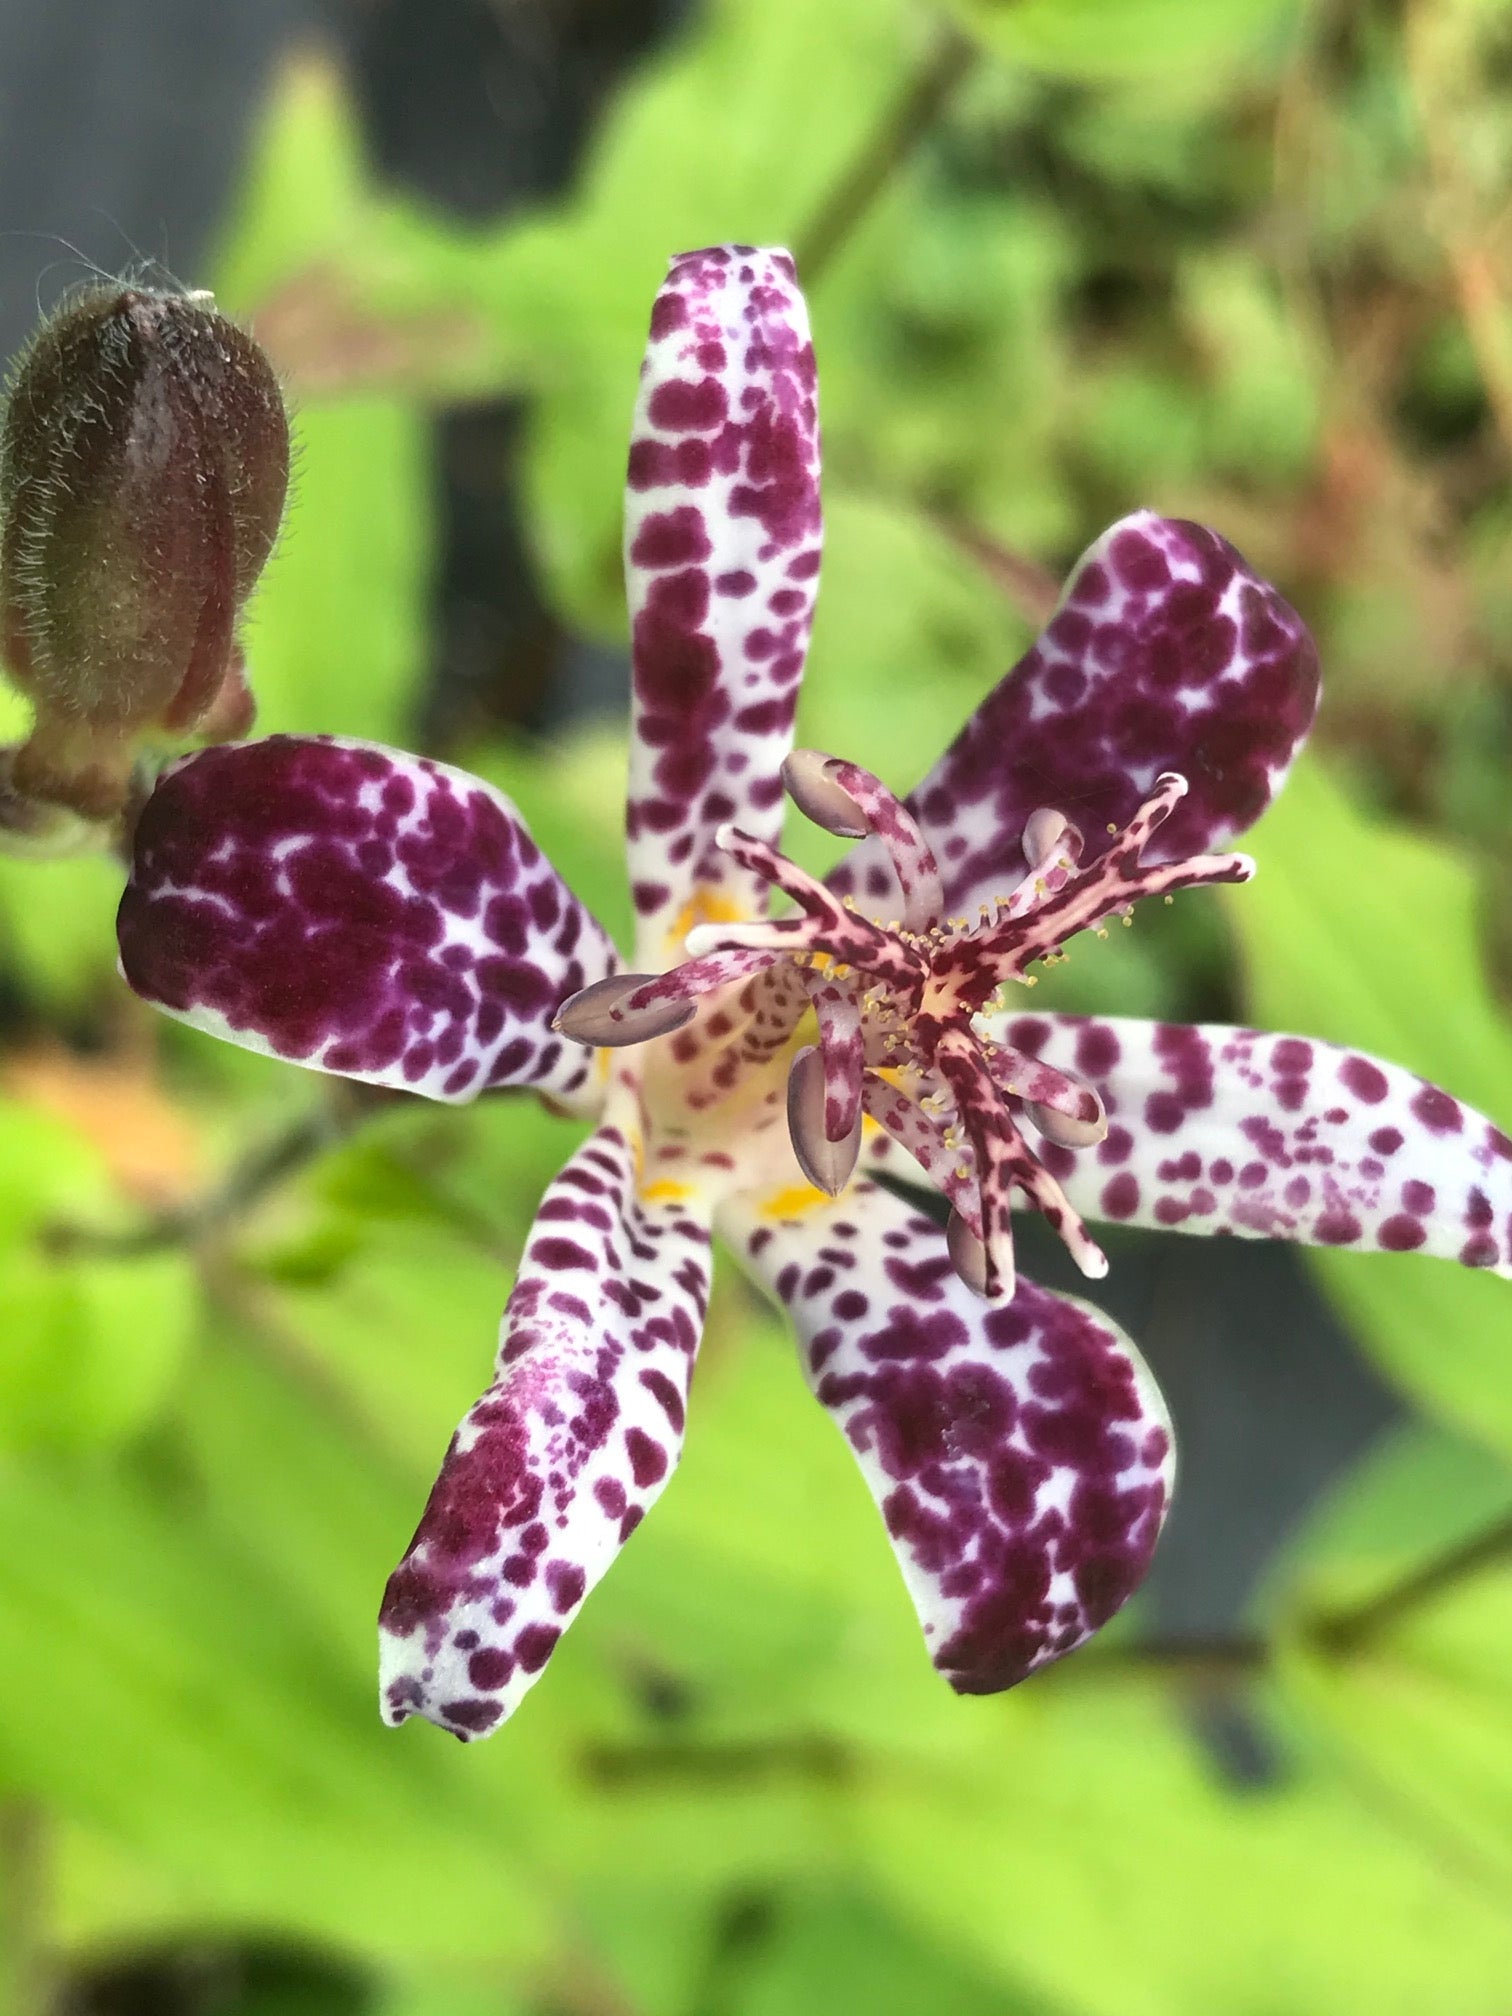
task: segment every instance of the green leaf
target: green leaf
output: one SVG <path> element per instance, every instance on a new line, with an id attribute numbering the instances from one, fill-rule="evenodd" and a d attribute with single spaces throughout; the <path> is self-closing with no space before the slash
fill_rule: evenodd
<path id="1" fill-rule="evenodd" d="M 182 1255 L 166 1253 L 133 1259 L 107 1257 L 67 1243 L 60 1233 L 69 1226 L 110 1228 L 120 1215 L 101 1161 L 67 1123 L 13 1101 L 0 1101 L 0 1449 L 100 1450 L 131 1438 L 160 1412 L 189 1353 L 198 1301 L 190 1265 Z"/>
<path id="2" fill-rule="evenodd" d="M 191 1268 L 183 1256 L 169 1253 L 137 1259 L 104 1260 L 50 1253 L 33 1246 L 7 1252 L 0 1275 L 0 1448 L 105 1449 L 131 1438 L 159 1414 L 188 1355 L 195 1327 L 197 1296 Z"/>
<path id="3" fill-rule="evenodd" d="M 251 680 L 258 698 L 258 732 L 336 733 L 402 743 L 409 729 L 411 706 L 424 666 L 431 516 L 426 424 L 421 413 L 393 399 L 370 397 L 308 408 L 298 415 L 299 464 L 286 526 L 249 612 L 245 635 Z"/>
<path id="4" fill-rule="evenodd" d="M 1449 1861 L 1504 1887 L 1512 1871 L 1512 1708 L 1504 1681 L 1512 1651 L 1512 1549 L 1476 1550 L 1478 1536 L 1507 1532 L 1512 1518 L 1512 1471 L 1493 1457 L 1441 1430 L 1414 1428 L 1399 1435 L 1358 1469 L 1290 1550 L 1288 1608 L 1281 1673 L 1294 1708 L 1311 1719 L 1370 1798 L 1388 1798 L 1425 1841 L 1439 1842 Z M 1315 1628 L 1316 1617 L 1361 1612 L 1379 1621 L 1340 1645 Z M 1438 1576 L 1434 1564 L 1458 1561 L 1459 1571 Z M 1418 1592 L 1408 1603 L 1392 1599 L 1404 1586 Z"/>
<path id="5" fill-rule="evenodd" d="M 490 1985 L 468 1977 L 459 1977 L 452 1969 L 437 1969 L 420 1976 L 386 1983 L 366 2016 L 530 2016 L 531 2003 L 526 1999 L 526 1991 L 499 1984 Z"/>
<path id="6" fill-rule="evenodd" d="M 780 1899 L 774 1925 L 744 1969 L 730 2007 L 732 2016 L 823 2016 L 843 2008 L 863 2009 L 872 2016 L 984 2016 L 1024 2016 L 1047 2009 L 1045 2002 L 1010 1993 L 962 1960 L 952 1944 L 928 1942 L 864 1892 L 843 1890 Z"/>
<path id="7" fill-rule="evenodd" d="M 1312 2016 L 1370 2016 L 1437 2005 L 1463 2016 L 1499 2016 L 1512 1943 L 1503 1897 L 1488 1894 L 1425 1840 L 1361 1799 L 1345 1775 L 1295 1746 L 1283 1755 L 1280 1782 L 1241 1799 L 1216 1780 L 1159 1682 L 1125 1676 L 1091 1691 L 1085 1681 L 1045 1679 L 1002 1701 L 954 1704 L 974 1725 L 970 1751 L 926 1771 L 879 1770 L 858 1781 L 852 1811 L 875 1877 L 899 1912 L 958 1957 L 1079 2016 L 1255 2016 L 1256 2009 Z"/>
<path id="8" fill-rule="evenodd" d="M 0 952 L 23 977 L 27 991 L 37 1004 L 57 1014 L 74 1012 L 94 996 L 117 985 L 114 973 L 115 945 L 114 922 L 124 877 L 120 865 L 101 853 L 49 861 L 0 857 Z"/>
<path id="9" fill-rule="evenodd" d="M 356 129 L 337 68 L 328 62 L 307 57 L 290 64 L 272 97 L 250 167 L 215 266 L 217 295 L 228 314 L 245 315 L 303 264 L 337 252 L 346 244 L 361 215 L 366 198 L 366 182 Z"/>
<path id="10" fill-rule="evenodd" d="M 1391 1434 L 1360 1461 L 1309 1515 L 1301 1531 L 1288 1544 L 1268 1575 L 1266 1607 L 1290 1613 L 1329 1614 L 1367 1603 L 1434 1560 L 1457 1551 L 1478 1534 L 1498 1524 L 1512 1508 L 1512 1472 L 1502 1457 L 1454 1430 L 1429 1422 L 1414 1422 Z"/>
<path id="11" fill-rule="evenodd" d="M 491 1804 L 459 1747 L 398 1740 L 377 1721 L 371 1673 L 358 1671 L 357 1639 L 367 1638 L 382 1575 L 353 1574 L 352 1529 L 361 1523 L 369 1549 L 386 1549 L 385 1525 L 400 1525 L 403 1490 L 342 1441 L 288 1382 L 212 1353 L 190 1415 L 188 1443 L 109 1470 L 32 1459 L 0 1469 L 0 1524 L 12 1539 L 0 1564 L 0 1645 L 12 1708 L 0 1737 L 0 1775 L 51 1810 L 165 1872 L 173 1895 L 213 1922 L 242 1924 L 414 1961 L 428 1954 L 501 1960 L 539 1950 L 551 1920 L 512 1844 L 508 1807 Z M 390 1520 L 374 1513 L 390 1491 Z"/>
<path id="12" fill-rule="evenodd" d="M 1198 74 L 1215 84 L 1228 81 L 1237 69 L 1280 51 L 1298 13 L 1297 0 L 1207 0 L 1200 7 L 1183 0 L 956 0 L 965 24 L 1001 55 L 1057 76 L 1075 79 L 1141 79 L 1158 81 Z"/>
<path id="13" fill-rule="evenodd" d="M 1379 1054 L 1432 1079 L 1503 1125 L 1512 1125 L 1512 1032 L 1491 994 L 1481 959 L 1474 878 L 1463 860 L 1439 843 L 1364 816 L 1321 761 L 1306 759 L 1252 838 L 1260 873 L 1232 902 L 1231 914 L 1246 955 L 1250 1009 L 1258 1025 L 1315 1036 Z M 1316 1250 L 1308 1258 L 1326 1290 L 1383 1369 L 1422 1404 L 1504 1450 L 1512 1448 L 1512 1290 L 1505 1281 L 1431 1259 Z"/>
<path id="14" fill-rule="evenodd" d="M 369 1238 L 331 1278 L 306 1287 L 295 1282 L 276 1291 L 277 1314 L 351 1397 L 355 1423 L 427 1490 L 458 1421 L 489 1381 L 499 1318 L 511 1281 L 503 1241 L 497 1255 L 487 1255 L 459 1242 L 455 1231 L 430 1224 L 373 1226 Z M 408 1531 L 393 1535 L 402 1546 Z"/>

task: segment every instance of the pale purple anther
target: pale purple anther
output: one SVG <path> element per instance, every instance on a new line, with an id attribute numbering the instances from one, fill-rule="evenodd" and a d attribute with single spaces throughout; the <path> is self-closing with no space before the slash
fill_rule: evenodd
<path id="1" fill-rule="evenodd" d="M 1083 835 L 1061 813 L 1049 807 L 1040 807 L 1030 814 L 1025 826 L 1021 845 L 1025 861 L 1032 871 L 1040 871 L 1064 855 L 1066 871 L 1070 871 L 1079 859 L 1084 845 Z"/>
<path id="2" fill-rule="evenodd" d="M 886 853 L 900 889 L 899 921 L 906 929 L 927 930 L 944 916 L 944 894 L 936 858 L 911 814 L 874 774 L 853 763 L 811 750 L 798 750 L 784 764 L 783 779 L 799 810 L 833 833 L 848 837 L 874 833 Z"/>
<path id="3" fill-rule="evenodd" d="M 962 1692 L 1003 1688 L 1084 1641 L 1134 1591 L 1148 1563 L 1172 1487 L 1170 1426 L 1137 1352 L 1104 1316 L 1015 1276 L 1011 1210 L 1027 1203 L 1047 1216 L 1087 1274 L 1107 1267 L 1084 1222 L 1100 1220 L 1428 1253 L 1512 1275 L 1512 1139 L 1400 1068 L 1298 1037 L 1025 1014 L 1018 991 L 1065 942 L 1153 896 L 1246 877 L 1251 864 L 1221 850 L 1279 787 L 1317 704 L 1317 658 L 1298 615 L 1214 532 L 1142 511 L 1112 527 L 1081 560 L 1045 633 L 907 801 L 859 766 L 789 745 L 819 563 L 818 429 L 807 321 L 788 254 L 734 246 L 678 257 L 657 300 L 633 428 L 625 539 L 635 678 L 628 837 L 638 931 L 633 972 L 542 858 L 507 800 L 444 765 L 334 738 L 287 738 L 208 751 L 166 771 L 142 814 L 119 925 L 123 972 L 147 999 L 250 1048 L 447 1099 L 523 1084 L 600 1122 L 545 1196 L 506 1313 L 495 1381 L 463 1422 L 383 1609 L 383 1711 L 476 1737 L 503 1722 L 674 1467 L 708 1283 L 710 1221 L 795 1318 L 807 1379 L 845 1434 L 879 1505 L 937 1667 Z M 778 851 L 784 781 L 803 813 L 861 841 L 826 882 L 803 873 Z M 927 1183 L 949 1204 L 945 1229 L 853 1173 L 860 1164 Z"/>
<path id="4" fill-rule="evenodd" d="M 787 792 L 802 815 L 823 830 L 840 837 L 855 839 L 865 837 L 870 831 L 869 822 L 854 798 L 842 788 L 833 774 L 835 759 L 813 749 L 801 748 L 792 751 L 783 763 L 781 775 Z"/>
<path id="5" fill-rule="evenodd" d="M 818 1047 L 799 1049 L 788 1072 L 786 1113 L 792 1148 L 803 1176 L 818 1190 L 832 1196 L 843 1190 L 854 1171 L 860 1150 L 863 1116 L 858 1098 L 850 1124 L 831 1133 L 827 1120 L 828 1100 L 824 1060 Z"/>

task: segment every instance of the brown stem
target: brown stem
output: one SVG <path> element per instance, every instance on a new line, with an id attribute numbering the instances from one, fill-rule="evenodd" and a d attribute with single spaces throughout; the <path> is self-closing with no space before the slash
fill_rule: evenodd
<path id="1" fill-rule="evenodd" d="M 796 241 L 797 268 L 807 285 L 815 282 L 895 173 L 940 116 L 954 92 L 971 68 L 977 52 L 969 39 L 952 25 L 941 30 L 934 49 L 906 86 Z"/>
<path id="2" fill-rule="evenodd" d="M 1338 1656 L 1353 1653 L 1409 1614 L 1462 1581 L 1512 1554 L 1512 1513 L 1424 1564 L 1364 1603 L 1317 1618 L 1310 1632 L 1315 1644 Z"/>
<path id="3" fill-rule="evenodd" d="M 797 1734 L 791 1737 L 740 1741 L 673 1739 L 645 1742 L 603 1742 L 590 1745 L 581 1756 L 586 1773 L 601 1787 L 619 1789 L 647 1781 L 663 1783 L 673 1780 L 703 1786 L 732 1786 L 784 1777 L 840 1782 L 850 1775 L 855 1761 L 843 1745 L 826 1736 Z"/>
<path id="4" fill-rule="evenodd" d="M 1304 1618 L 1305 1639 L 1324 1654 L 1342 1658 L 1358 1652 L 1389 1628 L 1458 1583 L 1512 1555 L 1512 1516 L 1510 1512 L 1487 1528 L 1426 1561 L 1376 1595 L 1358 1604 Z M 1202 1681 L 1228 1681 L 1265 1670 L 1274 1656 L 1274 1645 L 1261 1634 L 1244 1632 L 1214 1639 L 1144 1639 L 1097 1648 L 1057 1669 L 1058 1674 L 1090 1680 L 1101 1674 L 1150 1671 Z"/>
<path id="5" fill-rule="evenodd" d="M 1271 1648 L 1260 1634 L 1238 1633 L 1231 1636 L 1204 1638 L 1151 1638 L 1099 1647 L 1054 1669 L 1058 1677 L 1074 1678 L 1079 1673 L 1088 1680 L 1110 1672 L 1127 1673 L 1149 1672 L 1182 1677 L 1197 1682 L 1228 1682 L 1263 1670 L 1271 1657 Z"/>
<path id="6" fill-rule="evenodd" d="M 937 514 L 931 519 L 937 530 L 985 574 L 1036 631 L 1046 625 L 1059 600 L 1060 587 L 1055 576 L 1038 562 L 1006 546 L 977 527 L 952 514 Z"/>

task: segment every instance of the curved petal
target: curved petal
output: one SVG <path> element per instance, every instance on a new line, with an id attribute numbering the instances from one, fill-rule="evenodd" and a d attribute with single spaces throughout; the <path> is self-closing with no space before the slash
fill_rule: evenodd
<path id="1" fill-rule="evenodd" d="M 751 1268 L 793 1314 L 809 1385 L 845 1434 L 882 1513 L 935 1665 L 959 1693 L 997 1692 L 1080 1645 L 1121 1606 L 1145 1575 L 1169 1499 L 1174 1463 L 1169 1421 L 1152 1378 L 1126 1337 L 1091 1307 L 1021 1280 L 1012 1303 L 990 1307 L 957 1278 L 941 1229 L 877 1186 L 863 1182 L 794 1214 L 783 1198 L 732 1207 L 719 1224 Z"/>
<path id="2" fill-rule="evenodd" d="M 1087 861 L 1101 853 L 1111 829 L 1125 827 L 1162 772 L 1180 773 L 1192 787 L 1163 830 L 1149 858 L 1162 861 L 1211 851 L 1253 823 L 1279 788 L 1313 721 L 1319 694 L 1318 662 L 1312 639 L 1297 613 L 1216 532 L 1142 511 L 1117 522 L 1083 555 L 1069 579 L 1057 610 L 1037 644 L 997 686 L 907 801 L 940 859 L 948 913 L 967 913 L 1008 893 L 1024 875 L 1023 833 L 1032 812 L 1045 807 L 1065 815 L 1084 835 Z M 875 841 L 849 855 L 829 879 L 838 892 L 877 898 L 890 889 L 890 871 Z"/>
<path id="3" fill-rule="evenodd" d="M 447 1100 L 463 1100 L 493 1086 L 520 1085 L 582 1103 L 598 1093 L 591 1052 L 552 1033 L 551 1019 L 564 999 L 613 970 L 616 954 L 602 930 L 544 859 L 509 800 L 478 779 L 430 760 L 343 738 L 277 737 L 201 750 L 163 773 L 136 826 L 131 874 L 117 915 L 121 971 L 134 990 L 169 1014 L 238 1044 L 317 1069 Z"/>
<path id="4" fill-rule="evenodd" d="M 1077 1150 L 1047 1145 L 1040 1151 L 1074 1203 L 1089 1217 L 1204 1233 L 1225 1233 L 1390 1251 L 1419 1251 L 1512 1275 L 1512 1138 L 1447 1093 L 1397 1066 L 1311 1039 L 1211 1025 L 1189 1027 L 1132 1020 L 1017 1016 L 999 1023 L 1013 1045 L 1088 1080 L 1105 1103 L 1110 1128 L 1098 1146 Z"/>
<path id="5" fill-rule="evenodd" d="M 692 922 L 765 914 L 765 890 L 715 847 L 715 830 L 731 819 L 758 838 L 777 839 L 782 815 L 781 763 L 787 754 L 817 589 L 821 540 L 817 382 L 805 306 L 788 253 L 733 245 L 675 258 L 655 305 L 632 430 L 625 517 L 625 555 L 633 657 L 634 713 L 628 820 L 630 872 L 639 926 L 638 963 L 657 969 Z"/>
<path id="6" fill-rule="evenodd" d="M 489 1733 L 506 1718 L 539 1676 L 561 1634 L 668 1480 L 681 1451 L 688 1386 L 706 1308 L 710 1273 L 708 1231 L 678 1208 L 648 1203 L 635 1195 L 636 1154 L 621 1132 L 605 1127 L 580 1149 L 546 1193 L 504 1315 L 494 1381 L 457 1430 L 411 1545 L 388 1583 L 380 1616 L 382 1714 L 392 1726 L 418 1713 L 465 1739 Z"/>

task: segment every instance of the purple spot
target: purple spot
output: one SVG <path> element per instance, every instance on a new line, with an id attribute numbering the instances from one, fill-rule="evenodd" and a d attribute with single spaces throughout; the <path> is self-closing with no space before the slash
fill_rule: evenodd
<path id="1" fill-rule="evenodd" d="M 1411 1112 L 1431 1133 L 1445 1134 L 1459 1131 L 1464 1123 L 1461 1108 L 1451 1096 L 1439 1088 L 1424 1084 L 1411 1100 Z"/>
<path id="2" fill-rule="evenodd" d="M 651 425 L 671 433 L 708 433 L 723 423 L 727 417 L 728 405 L 724 387 L 717 378 L 707 376 L 698 382 L 672 378 L 660 384 L 652 393 L 647 410 Z"/>
<path id="3" fill-rule="evenodd" d="M 1394 1252 L 1405 1252 L 1414 1250 L 1424 1243 L 1426 1234 L 1422 1225 L 1416 1218 L 1399 1214 L 1388 1218 L 1381 1226 L 1378 1233 L 1378 1243 L 1382 1249 Z"/>
<path id="4" fill-rule="evenodd" d="M 625 1441 L 634 1480 L 637 1487 L 643 1490 L 660 1481 L 666 1473 L 669 1459 L 664 1448 L 637 1426 L 626 1430 Z"/>

